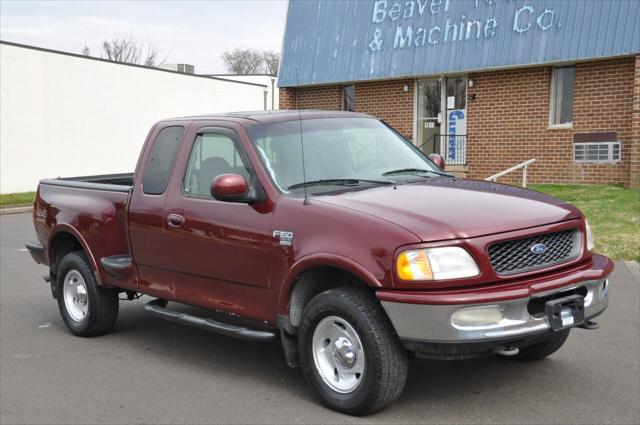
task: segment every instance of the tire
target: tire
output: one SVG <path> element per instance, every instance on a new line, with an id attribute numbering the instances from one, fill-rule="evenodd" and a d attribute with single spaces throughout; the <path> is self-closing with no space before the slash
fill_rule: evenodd
<path id="1" fill-rule="evenodd" d="M 119 305 L 118 290 L 114 288 L 106 288 L 98 285 L 86 256 L 81 250 L 64 255 L 57 268 L 57 300 L 59 309 L 65 324 L 72 334 L 83 337 L 97 336 L 109 332 L 114 326 L 117 318 Z"/>
<path id="2" fill-rule="evenodd" d="M 326 405 L 334 410 L 353 415 L 365 415 L 380 410 L 397 399 L 402 392 L 407 379 L 408 357 L 382 307 L 364 291 L 349 287 L 341 287 L 324 292 L 314 297 L 304 309 L 298 335 L 300 362 L 306 380 L 317 397 Z"/>
<path id="3" fill-rule="evenodd" d="M 516 360 L 526 362 L 532 362 L 541 360 L 554 353 L 562 347 L 566 341 L 570 333 L 570 329 L 555 332 L 548 338 L 541 342 L 526 347 L 520 348 L 520 352 L 512 357 Z"/>

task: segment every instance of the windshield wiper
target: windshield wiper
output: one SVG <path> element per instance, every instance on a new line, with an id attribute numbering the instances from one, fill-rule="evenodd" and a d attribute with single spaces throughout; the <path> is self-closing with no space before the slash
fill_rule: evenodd
<path id="1" fill-rule="evenodd" d="M 322 179 L 309 181 L 292 185 L 287 188 L 289 190 L 301 188 L 307 186 L 333 185 L 344 186 L 353 186 L 357 185 L 361 183 L 370 183 L 386 185 L 394 185 L 395 181 L 388 180 L 362 179 L 348 178 L 343 179 Z"/>
<path id="2" fill-rule="evenodd" d="M 399 174 L 412 174 L 417 175 L 427 173 L 431 173 L 440 176 L 452 178 L 455 178 L 455 176 L 445 173 L 432 170 L 415 168 L 405 168 L 382 173 L 383 176 Z"/>

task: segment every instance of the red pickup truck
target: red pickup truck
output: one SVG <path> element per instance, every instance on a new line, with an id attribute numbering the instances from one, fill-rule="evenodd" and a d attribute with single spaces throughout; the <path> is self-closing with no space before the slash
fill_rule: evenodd
<path id="1" fill-rule="evenodd" d="M 74 335 L 88 337 L 110 332 L 116 321 L 120 296 L 133 300 L 142 294 L 153 297 L 144 308 L 159 317 L 244 339 L 259 341 L 281 340 L 287 364 L 300 367 L 313 391 L 328 407 L 351 414 L 368 414 L 398 399 L 406 380 L 408 356 L 436 359 L 459 359 L 495 353 L 525 361 L 540 360 L 561 348 L 573 327 L 596 329 L 593 319 L 607 307 L 612 260 L 594 253 L 590 229 L 578 208 L 543 194 L 506 185 L 457 178 L 445 173 L 441 156 L 428 157 L 386 124 L 362 113 L 281 111 L 268 113 L 234 113 L 163 120 L 152 127 L 133 174 L 42 180 L 38 188 L 33 217 L 38 240 L 27 246 L 36 262 L 49 266 L 47 278 L 65 324 Z"/>

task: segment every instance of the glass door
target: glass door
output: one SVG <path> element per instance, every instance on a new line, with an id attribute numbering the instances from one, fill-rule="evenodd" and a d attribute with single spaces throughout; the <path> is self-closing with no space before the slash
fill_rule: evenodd
<path id="1" fill-rule="evenodd" d="M 441 111 L 442 96 L 441 83 L 440 79 L 430 79 L 417 81 L 417 88 L 416 139 L 416 143 L 419 149 L 428 154 L 435 153 L 440 153 L 440 146 Z"/>

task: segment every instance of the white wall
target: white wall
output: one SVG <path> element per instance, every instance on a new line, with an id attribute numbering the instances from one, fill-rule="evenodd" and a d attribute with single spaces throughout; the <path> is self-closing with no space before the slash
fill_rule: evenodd
<path id="1" fill-rule="evenodd" d="M 117 64 L 4 44 L 0 44 L 0 194 L 35 190 L 38 182 L 42 178 L 79 176 L 133 171 L 141 148 L 150 126 L 155 122 L 165 118 L 196 114 L 230 111 L 262 110 L 264 105 L 264 87 Z"/>
<path id="2" fill-rule="evenodd" d="M 267 86 L 267 110 L 279 110 L 279 91 L 277 83 L 277 77 L 263 74 L 249 75 L 223 74 L 210 74 L 216 77 L 238 81 L 248 82 Z M 275 96 L 274 100 L 274 106 L 272 109 L 272 97 Z M 261 110 L 265 109 L 263 104 L 260 109 Z"/>

